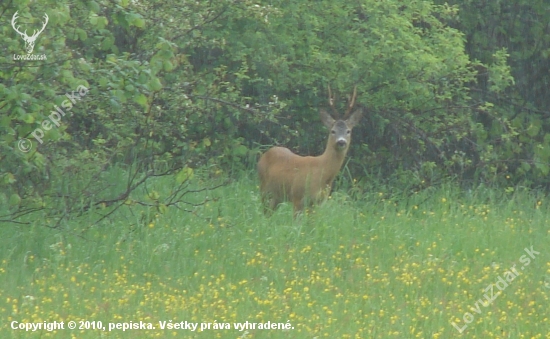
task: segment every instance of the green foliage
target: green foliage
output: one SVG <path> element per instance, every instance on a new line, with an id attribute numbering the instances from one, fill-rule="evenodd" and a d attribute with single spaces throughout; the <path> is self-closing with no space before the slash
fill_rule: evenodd
<path id="1" fill-rule="evenodd" d="M 445 1 L 460 7 L 460 17 L 450 22 L 465 34 L 467 41 L 466 50 L 472 59 L 481 60 L 486 66 L 479 69 L 478 82 L 472 86 L 472 98 L 479 102 L 492 102 L 491 109 L 483 111 L 475 120 L 485 131 L 482 139 L 476 143 L 477 148 L 484 149 L 482 153 L 483 160 L 475 165 L 488 181 L 526 184 L 531 186 L 548 185 L 549 159 L 546 151 L 549 147 L 547 135 L 550 131 L 548 122 L 550 99 L 547 85 L 550 79 L 550 33 L 548 5 L 544 0 L 522 0 L 481 2 L 472 0 Z M 512 86 L 502 86 L 507 83 Z"/>
<path id="2" fill-rule="evenodd" d="M 75 3 L 71 11 L 65 1 L 53 3 L 4 5 L 2 12 L 7 20 L 17 9 L 26 26 L 37 13 L 47 12 L 50 19 L 46 30 L 39 38 L 35 51 L 46 55 L 49 62 L 11 60 L 12 54 L 21 53 L 22 39 L 8 26 L 3 26 L 3 46 L 2 62 L 9 67 L 2 68 L 2 118 L 0 126 L 2 130 L 0 175 L 3 199 L 10 199 L 9 210 L 14 213 L 28 207 L 32 201 L 39 206 L 44 206 L 43 195 L 58 196 L 68 193 L 58 184 L 70 173 L 80 190 L 91 186 L 103 169 L 114 163 L 138 164 L 139 171 L 178 169 L 212 163 L 217 174 L 223 164 L 234 163 L 250 153 L 247 145 L 235 144 L 236 125 L 244 121 L 250 124 L 276 112 L 278 104 L 262 105 L 241 96 L 241 86 L 223 64 L 203 64 L 203 53 L 224 53 L 224 42 L 218 28 L 231 18 L 257 16 L 256 7 L 242 3 L 197 3 L 178 12 L 172 11 L 173 6 L 160 1 L 141 4 L 124 1 L 111 7 L 107 1 Z M 51 114 L 81 85 L 87 89 L 85 96 L 81 94 L 53 128 L 44 129 L 44 122 L 52 126 Z M 78 201 L 78 195 L 92 194 L 74 189 L 67 201 Z M 160 20 L 168 23 L 162 27 L 155 24 Z M 243 55 L 234 59 L 242 64 Z M 58 210 L 67 209 L 60 204 Z M 23 139 L 22 147 L 17 143 Z"/>
<path id="3" fill-rule="evenodd" d="M 550 147 L 545 117 L 502 104 L 500 97 L 524 93 L 514 90 L 527 83 L 513 68 L 522 63 L 517 51 L 527 48 L 531 56 L 544 56 L 544 50 L 532 50 L 514 39 L 514 50 L 487 43 L 483 54 L 472 54 L 472 44 L 479 44 L 476 20 L 481 20 L 470 1 L 463 2 L 460 17 L 458 6 L 421 1 L 321 1 L 229 1 L 185 2 L 178 6 L 158 0 L 144 2 L 95 0 L 86 1 L 9 2 L 0 6 L 4 23 L 18 10 L 21 25 L 29 28 L 41 25 L 42 13 L 48 13 L 49 23 L 37 40 L 34 52 L 46 55 L 48 60 L 14 60 L 13 55 L 23 53 L 23 39 L 8 25 L 2 26 L 0 102 L 0 201 L 12 201 L 10 212 L 28 204 L 39 207 L 46 204 L 42 197 L 66 195 L 59 186 L 65 176 L 84 181 L 78 188 L 89 187 L 103 170 L 114 164 L 136 165 L 139 173 L 176 175 L 184 169 L 205 166 L 218 176 L 222 171 L 241 171 L 254 162 L 261 145 L 283 144 L 303 155 L 321 153 L 327 134 L 318 121 L 318 108 L 327 104 L 327 84 L 341 97 L 335 104 L 343 111 L 345 94 L 358 87 L 357 105 L 365 107 L 367 114 L 354 133 L 350 173 L 388 178 L 421 188 L 448 177 L 464 180 L 507 183 L 510 175 L 515 183 L 521 178 L 533 185 L 546 183 Z M 66 108 L 67 95 L 80 89 L 87 89 Z M 528 29 L 530 37 L 545 33 L 543 25 Z M 73 191 L 67 201 L 94 194 Z M 55 122 L 56 107 L 66 109 L 67 113 Z M 484 10 L 506 5 L 487 4 Z M 473 24 L 470 30 L 460 25 Z M 540 8 L 538 1 L 531 8 Z"/>

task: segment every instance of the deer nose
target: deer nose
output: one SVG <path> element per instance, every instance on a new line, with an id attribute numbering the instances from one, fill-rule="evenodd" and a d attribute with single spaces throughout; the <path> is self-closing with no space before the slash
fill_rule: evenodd
<path id="1" fill-rule="evenodd" d="M 344 139 L 339 139 L 337 142 L 337 146 L 340 148 L 345 148 L 347 144 L 347 141 Z"/>

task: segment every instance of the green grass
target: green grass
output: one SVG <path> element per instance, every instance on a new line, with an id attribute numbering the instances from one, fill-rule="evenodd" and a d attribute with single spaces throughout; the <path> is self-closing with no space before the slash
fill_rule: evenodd
<path id="1" fill-rule="evenodd" d="M 153 337 L 204 338 L 550 338 L 550 257 L 547 201 L 527 192 L 508 195 L 488 188 L 466 193 L 450 186 L 402 198 L 390 198 L 383 192 L 371 192 L 358 202 L 337 191 L 326 203 L 294 221 L 290 205 L 283 205 L 270 219 L 262 216 L 256 181 L 246 178 L 208 194 L 219 198 L 189 214 L 170 207 L 166 213 L 145 217 L 138 206 L 129 207 L 91 228 L 88 219 L 71 221 L 62 232 L 46 228 L 55 220 L 38 220 L 30 226 L 3 225 L 0 233 L 0 338 L 148 338 Z M 151 323 L 155 330 L 70 330 L 26 332 L 10 329 L 11 322 L 64 321 L 66 326 L 70 320 L 109 323 Z M 497 282 L 514 264 L 520 273 L 489 306 L 479 306 L 479 313 L 472 310 L 489 285 Z M 290 323 L 293 330 L 248 329 L 247 333 L 233 328 L 233 323 Z M 211 323 L 210 330 L 161 329 L 158 321 L 204 323 Z M 525 266 L 519 260 L 531 246 L 540 253 Z M 462 335 L 451 323 L 462 329 L 464 313 L 471 312 L 473 319 Z"/>

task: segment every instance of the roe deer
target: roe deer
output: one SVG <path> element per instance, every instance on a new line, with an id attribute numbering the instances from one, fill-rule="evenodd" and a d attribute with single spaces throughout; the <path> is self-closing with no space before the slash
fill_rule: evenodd
<path id="1" fill-rule="evenodd" d="M 325 109 L 320 109 L 320 118 L 323 123 L 330 131 L 324 154 L 317 156 L 300 156 L 293 153 L 288 149 L 283 147 L 272 147 L 262 155 L 257 165 L 258 172 L 260 179 L 260 188 L 265 214 L 271 214 L 282 201 L 290 201 L 293 205 L 294 217 L 303 209 L 304 205 L 312 205 L 318 203 L 327 198 L 330 193 L 333 181 L 341 168 L 350 144 L 351 130 L 360 121 L 362 110 L 358 109 L 348 116 L 354 106 L 357 90 L 355 86 L 344 119 L 334 120 Z M 335 114 L 334 101 L 329 85 L 328 90 L 330 107 Z"/>

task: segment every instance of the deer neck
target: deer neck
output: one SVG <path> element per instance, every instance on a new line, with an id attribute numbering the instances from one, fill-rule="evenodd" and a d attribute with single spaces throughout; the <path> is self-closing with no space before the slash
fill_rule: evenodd
<path id="1" fill-rule="evenodd" d="M 321 164 L 325 170 L 323 171 L 323 175 L 327 180 L 331 182 L 340 170 L 344 161 L 347 152 L 347 148 L 339 150 L 334 146 L 334 141 L 329 140 L 326 146 L 324 153 L 318 157 Z"/>

